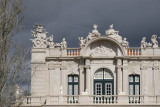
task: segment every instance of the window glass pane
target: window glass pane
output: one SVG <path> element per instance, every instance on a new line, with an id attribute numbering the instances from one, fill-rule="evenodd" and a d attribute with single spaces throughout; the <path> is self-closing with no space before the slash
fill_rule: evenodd
<path id="1" fill-rule="evenodd" d="M 96 95 L 102 95 L 102 84 L 100 83 L 96 83 L 96 88 L 95 86 L 96 90 L 95 89 L 96 93 L 95 91 Z"/>
<path id="2" fill-rule="evenodd" d="M 139 82 L 139 76 L 135 76 L 135 82 Z"/>
<path id="3" fill-rule="evenodd" d="M 78 82 L 78 76 L 74 76 L 74 82 Z"/>
<path id="4" fill-rule="evenodd" d="M 133 85 L 129 85 L 129 95 L 133 95 Z"/>
<path id="5" fill-rule="evenodd" d="M 72 82 L 72 76 L 69 76 L 69 82 Z"/>
<path id="6" fill-rule="evenodd" d="M 133 82 L 133 76 L 129 76 L 129 82 Z"/>
<path id="7" fill-rule="evenodd" d="M 67 94 L 72 95 L 72 85 L 69 85 L 69 90 L 68 88 L 69 93 Z"/>
<path id="8" fill-rule="evenodd" d="M 104 74 L 104 79 L 113 79 L 111 74 L 109 72 L 105 71 Z"/>
<path id="9" fill-rule="evenodd" d="M 78 95 L 78 85 L 74 85 L 74 95 Z"/>
<path id="10" fill-rule="evenodd" d="M 95 74 L 95 79 L 103 79 L 103 71 L 97 71 Z"/>
<path id="11" fill-rule="evenodd" d="M 139 85 L 135 85 L 135 95 L 139 95 Z"/>
<path id="12" fill-rule="evenodd" d="M 112 84 L 110 83 L 106 83 L 105 86 L 105 95 L 112 95 Z"/>

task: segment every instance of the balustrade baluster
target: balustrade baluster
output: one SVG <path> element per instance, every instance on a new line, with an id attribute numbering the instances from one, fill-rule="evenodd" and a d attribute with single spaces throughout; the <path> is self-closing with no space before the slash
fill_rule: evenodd
<path id="1" fill-rule="evenodd" d="M 128 49 L 128 54 L 130 57 L 130 49 Z"/>
<path id="2" fill-rule="evenodd" d="M 137 54 L 139 57 L 139 48 Z"/>
<path id="3" fill-rule="evenodd" d="M 112 104 L 112 97 L 110 97 L 110 104 Z"/>

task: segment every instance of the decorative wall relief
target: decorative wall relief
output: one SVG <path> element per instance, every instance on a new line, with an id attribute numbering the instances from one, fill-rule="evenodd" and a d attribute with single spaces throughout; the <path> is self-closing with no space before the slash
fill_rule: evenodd
<path id="1" fill-rule="evenodd" d="M 91 56 L 115 56 L 116 54 L 116 47 L 113 45 L 105 41 L 101 41 L 97 42 L 91 45 L 90 50 L 91 50 L 90 55 Z"/>

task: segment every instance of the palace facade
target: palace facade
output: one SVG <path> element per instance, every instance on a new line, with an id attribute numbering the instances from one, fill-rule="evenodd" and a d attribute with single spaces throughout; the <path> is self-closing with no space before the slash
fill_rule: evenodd
<path id="1" fill-rule="evenodd" d="M 147 105 L 154 106 L 160 106 L 160 69 L 159 71 L 160 63 L 160 49 L 158 46 L 157 35 L 151 36 L 151 42 L 147 43 L 145 36 L 142 40 L 139 47 L 129 47 L 129 43 L 126 38 L 121 38 L 123 37 L 119 35 L 119 31 L 114 30 L 112 25 L 110 25 L 108 31 L 107 29 L 104 36 L 100 34 L 97 29 L 97 25 L 94 25 L 92 31 L 86 38 L 80 37 L 78 38 L 80 42 L 80 48 L 68 48 L 65 38 L 63 38 L 61 43 L 54 43 L 53 35 L 48 38 L 46 35 L 47 33 L 41 25 L 36 25 L 32 32 L 33 40 L 32 38 L 33 46 L 31 53 L 31 71 L 32 75 L 31 80 L 31 95 L 26 98 L 23 105 L 30 106 L 70 106 L 76 106 L 80 105 L 85 106 L 119 105 L 136 106 L 143 106 Z"/>

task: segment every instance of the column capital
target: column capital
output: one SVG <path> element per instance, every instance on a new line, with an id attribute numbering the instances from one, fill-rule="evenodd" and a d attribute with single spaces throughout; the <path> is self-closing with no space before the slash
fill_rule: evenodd
<path id="1" fill-rule="evenodd" d="M 117 65 L 117 68 L 120 69 L 124 66 L 121 65 Z"/>
<path id="2" fill-rule="evenodd" d="M 84 69 L 84 67 L 79 67 L 78 69 L 81 71 L 85 70 Z"/>
<path id="3" fill-rule="evenodd" d="M 140 69 L 143 70 L 147 70 L 147 66 L 140 66 Z"/>
<path id="4" fill-rule="evenodd" d="M 126 70 L 128 69 L 128 66 L 122 66 L 123 69 Z"/>
<path id="5" fill-rule="evenodd" d="M 60 70 L 66 70 L 68 68 L 65 66 L 61 66 Z"/>
<path id="6" fill-rule="evenodd" d="M 159 66 L 153 66 L 152 69 L 154 70 L 158 70 L 159 68 Z"/>
<path id="7" fill-rule="evenodd" d="M 48 65 L 48 70 L 55 70 L 55 67 L 54 62 L 49 62 Z"/>
<path id="8" fill-rule="evenodd" d="M 123 64 L 128 64 L 128 60 L 123 60 Z"/>
<path id="9" fill-rule="evenodd" d="M 91 68 L 90 65 L 85 65 L 86 70 L 87 69 L 90 69 Z"/>

